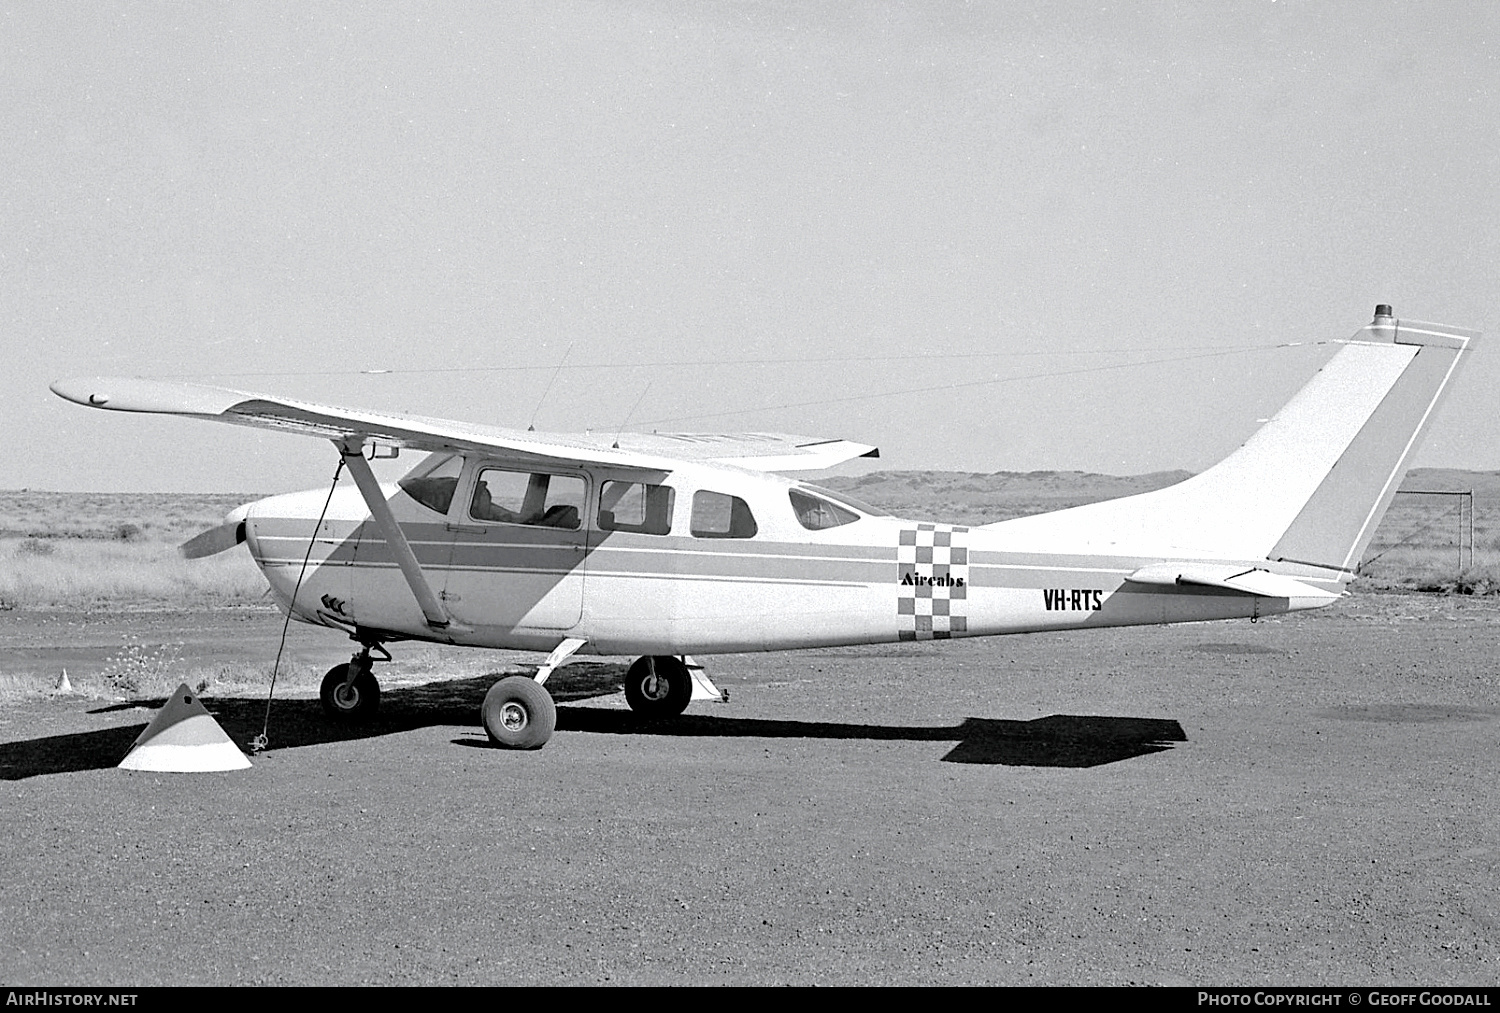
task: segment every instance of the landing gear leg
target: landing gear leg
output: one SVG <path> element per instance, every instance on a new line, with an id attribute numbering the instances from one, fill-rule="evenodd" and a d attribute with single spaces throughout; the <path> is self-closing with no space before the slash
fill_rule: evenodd
<path id="1" fill-rule="evenodd" d="M 373 663 L 372 650 L 378 650 L 385 656 L 383 660 L 390 660 L 389 654 L 376 642 L 369 642 L 345 664 L 336 666 L 325 675 L 320 688 L 320 700 L 326 715 L 338 721 L 349 722 L 365 721 L 374 716 L 379 707 L 380 687 L 372 672 Z"/>

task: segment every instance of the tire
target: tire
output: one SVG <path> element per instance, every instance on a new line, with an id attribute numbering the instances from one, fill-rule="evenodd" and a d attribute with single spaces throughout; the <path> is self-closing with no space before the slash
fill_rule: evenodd
<path id="1" fill-rule="evenodd" d="M 648 717 L 674 717 L 683 713 L 691 699 L 692 681 L 690 672 L 682 661 L 672 656 L 646 656 L 636 660 L 627 671 L 624 688 L 627 701 L 633 712 Z"/>
<path id="2" fill-rule="evenodd" d="M 504 678 L 493 685 L 486 695 L 481 711 L 482 722 L 491 740 L 499 746 L 515 749 L 539 749 L 550 739 L 556 724 L 556 707 L 549 693 L 531 677 L 517 675 Z"/>
<path id="3" fill-rule="evenodd" d="M 368 720 L 378 711 L 380 694 L 379 683 L 367 667 L 359 672 L 351 685 L 345 685 L 350 665 L 344 664 L 333 667 L 325 676 L 320 687 L 320 698 L 325 714 L 336 720 L 350 722 Z"/>

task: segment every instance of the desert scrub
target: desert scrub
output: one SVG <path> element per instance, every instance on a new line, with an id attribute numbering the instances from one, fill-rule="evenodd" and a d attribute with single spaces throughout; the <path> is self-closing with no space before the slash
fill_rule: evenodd
<path id="1" fill-rule="evenodd" d="M 1360 566 L 1357 587 L 1385 588 L 1456 594 L 1493 594 L 1500 590 L 1500 552 L 1476 534 L 1471 565 L 1460 568 L 1457 545 L 1398 544 L 1372 552 Z"/>
<path id="2" fill-rule="evenodd" d="M 124 644 L 118 653 L 109 659 L 100 674 L 106 685 L 115 692 L 130 697 L 159 690 L 162 685 L 172 680 L 163 678 L 180 657 L 180 644 L 147 645 L 134 635 L 126 635 Z"/>
<path id="3" fill-rule="evenodd" d="M 121 540 L 28 538 L 0 542 L 0 600 L 17 607 L 31 607 L 111 601 L 188 605 L 208 603 L 225 604 L 260 600 L 267 587 L 246 551 L 238 550 L 199 560 L 183 560 L 171 544 Z"/>

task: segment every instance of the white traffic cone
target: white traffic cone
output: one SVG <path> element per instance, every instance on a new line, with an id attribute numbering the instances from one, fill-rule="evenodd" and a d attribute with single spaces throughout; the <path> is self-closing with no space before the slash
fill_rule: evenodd
<path id="1" fill-rule="evenodd" d="M 66 694 L 74 692 L 66 670 L 64 667 L 53 691 L 58 694 Z"/>
<path id="2" fill-rule="evenodd" d="M 119 767 L 124 769 L 165 772 L 198 772 L 243 769 L 253 765 L 227 735 L 186 684 L 182 684 L 137 739 Z"/>

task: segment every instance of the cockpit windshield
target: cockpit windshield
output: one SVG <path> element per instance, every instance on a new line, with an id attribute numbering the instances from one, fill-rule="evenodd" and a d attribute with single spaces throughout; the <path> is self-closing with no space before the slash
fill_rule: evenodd
<path id="1" fill-rule="evenodd" d="M 440 514 L 448 514 L 464 462 L 462 455 L 437 453 L 431 455 L 398 481 L 399 487 L 416 502 Z"/>

